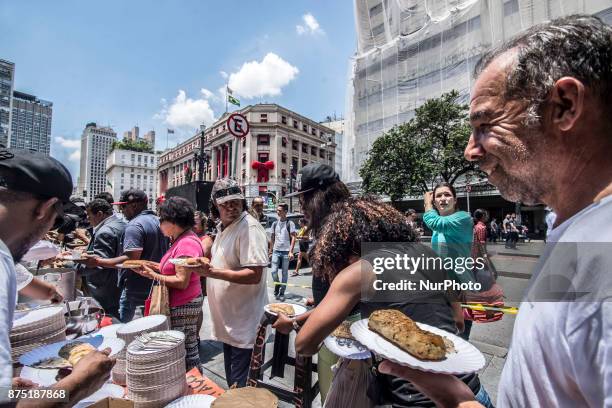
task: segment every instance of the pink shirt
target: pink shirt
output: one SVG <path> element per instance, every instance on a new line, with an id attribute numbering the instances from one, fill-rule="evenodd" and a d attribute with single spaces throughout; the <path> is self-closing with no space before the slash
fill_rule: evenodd
<path id="1" fill-rule="evenodd" d="M 190 231 L 183 234 L 177 241 L 173 243 L 171 247 L 162 258 L 160 262 L 160 270 L 162 275 L 175 275 L 176 273 L 174 264 L 167 262 L 171 259 L 182 257 L 199 257 L 203 256 L 203 250 L 199 239 L 195 233 Z M 186 289 L 181 289 L 169 288 L 170 303 L 170 307 L 175 307 L 184 305 L 200 295 L 202 291 L 199 274 L 191 273 L 189 284 Z"/>

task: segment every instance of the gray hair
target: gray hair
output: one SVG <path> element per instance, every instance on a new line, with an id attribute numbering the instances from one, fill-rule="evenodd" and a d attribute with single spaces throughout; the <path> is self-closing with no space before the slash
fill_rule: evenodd
<path id="1" fill-rule="evenodd" d="M 518 61 L 508 74 L 504 96 L 506 100 L 524 100 L 528 105 L 526 126 L 539 125 L 543 105 L 556 81 L 565 76 L 574 77 L 582 82 L 601 100 L 602 106 L 609 106 L 612 102 L 612 27 L 604 23 L 597 17 L 586 15 L 572 15 L 531 27 L 508 42 L 485 53 L 476 66 L 474 74 L 478 76 L 495 58 L 514 48 L 518 48 Z"/>

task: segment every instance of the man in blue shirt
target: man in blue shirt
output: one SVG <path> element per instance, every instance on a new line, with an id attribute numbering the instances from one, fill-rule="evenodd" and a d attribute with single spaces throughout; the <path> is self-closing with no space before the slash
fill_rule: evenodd
<path id="1" fill-rule="evenodd" d="M 97 265 L 104 267 L 114 266 L 126 260 L 136 260 L 140 259 L 159 262 L 169 247 L 168 240 L 162 234 L 158 217 L 154 212 L 148 209 L 148 198 L 144 191 L 135 188 L 122 192 L 120 201 L 112 204 L 118 205 L 128 222 L 125 230 L 123 242 L 123 255 L 115 258 L 107 259 L 97 258 Z M 152 281 L 139 275 L 131 270 L 123 269 L 119 275 L 119 286 L 122 290 L 119 309 L 120 321 L 129 322 L 134 316 L 137 307 L 142 306 L 150 291 Z"/>

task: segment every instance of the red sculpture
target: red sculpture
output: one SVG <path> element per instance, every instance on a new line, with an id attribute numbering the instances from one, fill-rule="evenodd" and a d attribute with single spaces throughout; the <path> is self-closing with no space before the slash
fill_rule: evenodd
<path id="1" fill-rule="evenodd" d="M 261 162 L 257 161 L 252 161 L 251 167 L 255 170 L 257 170 L 257 182 L 268 182 L 269 178 L 269 171 L 274 169 L 274 162 L 272 161 Z"/>

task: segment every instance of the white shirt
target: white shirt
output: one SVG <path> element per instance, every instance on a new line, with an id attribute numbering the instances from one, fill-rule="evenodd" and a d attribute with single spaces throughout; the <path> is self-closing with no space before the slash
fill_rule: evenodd
<path id="1" fill-rule="evenodd" d="M 207 293 L 212 323 L 212 338 L 238 348 L 252 348 L 256 337 L 256 333 L 263 311 L 264 306 L 269 302 L 266 287 L 266 274 L 264 269 L 260 282 L 254 285 L 233 283 L 228 281 L 210 278 L 206 278 Z M 265 231 L 259 222 L 245 211 L 237 220 L 224 229 L 216 236 L 211 250 L 212 254 L 211 265 L 216 268 L 237 270 L 251 266 L 267 266 L 268 262 L 267 237 Z"/>
<path id="2" fill-rule="evenodd" d="M 287 229 L 287 221 L 289 224 L 290 231 L 292 234 L 296 233 L 296 229 L 294 223 L 288 220 L 283 221 L 277 220 L 274 225 L 275 227 L 273 231 L 274 237 L 274 245 L 273 250 L 282 251 L 290 251 L 291 237 Z"/>
<path id="3" fill-rule="evenodd" d="M 10 340 L 10 332 L 12 328 L 13 319 L 16 302 L 16 277 L 14 264 L 12 255 L 2 240 L 0 240 L 0 388 L 9 387 L 11 386 L 13 374 Z"/>
<path id="4" fill-rule="evenodd" d="M 600 202 L 589 206 L 551 231 L 547 245 L 520 308 L 514 327 L 511 347 L 499 382 L 498 407 L 612 407 L 612 197 L 608 196 Z"/>
<path id="5" fill-rule="evenodd" d="M 17 281 L 16 287 L 17 291 L 20 291 L 28 285 L 33 279 L 33 274 L 28 271 L 26 267 L 20 264 L 15 264 L 16 278 L 16 283 Z"/>

